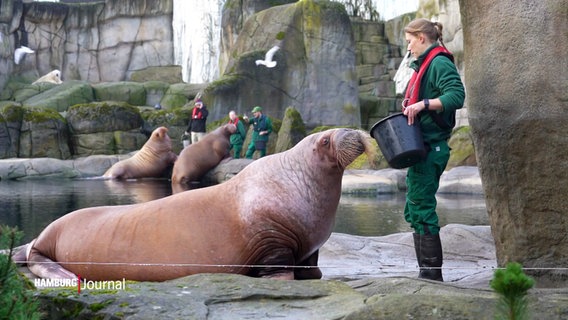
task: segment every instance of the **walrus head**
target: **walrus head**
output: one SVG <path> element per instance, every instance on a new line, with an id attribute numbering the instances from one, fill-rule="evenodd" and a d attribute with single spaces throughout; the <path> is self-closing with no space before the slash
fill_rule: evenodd
<path id="1" fill-rule="evenodd" d="M 170 137 L 168 135 L 168 130 L 167 128 L 162 126 L 157 128 L 153 131 L 149 141 L 153 141 L 155 143 L 149 143 L 151 144 L 147 147 L 155 150 L 153 151 L 170 151 L 172 146 Z"/>
<path id="2" fill-rule="evenodd" d="M 330 138 L 328 141 L 335 154 L 336 163 L 339 168 L 343 170 L 359 156 L 364 153 L 366 153 L 369 159 L 373 159 L 375 151 L 371 143 L 371 138 L 368 134 L 361 130 L 356 130 L 343 128 L 331 130 Z M 321 143 L 326 143 L 326 136 L 324 135 Z"/>
<path id="3" fill-rule="evenodd" d="M 168 134 L 167 136 L 168 130 L 167 128 L 162 126 L 155 129 L 152 133 L 152 138 L 156 138 L 157 139 L 162 140 L 167 137 L 168 138 L 169 138 Z"/>
<path id="4" fill-rule="evenodd" d="M 226 124 L 225 127 L 227 131 L 229 134 L 230 135 L 234 134 L 235 132 L 236 134 L 237 129 L 236 125 L 232 124 Z"/>

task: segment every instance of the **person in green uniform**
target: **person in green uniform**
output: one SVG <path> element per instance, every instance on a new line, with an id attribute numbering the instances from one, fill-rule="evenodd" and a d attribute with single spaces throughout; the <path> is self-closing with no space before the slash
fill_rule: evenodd
<path id="1" fill-rule="evenodd" d="M 419 277 L 443 282 L 442 269 L 443 256 L 439 232 L 440 228 L 436 209 L 437 203 L 435 195 L 438 189 L 440 178 L 446 167 L 450 154 L 448 143 L 455 121 L 455 112 L 463 106 L 465 98 L 465 90 L 459 74 L 453 62 L 453 55 L 445 48 L 442 37 L 442 24 L 424 19 L 417 19 L 410 22 L 404 29 L 409 52 L 416 59 L 411 65 L 415 72 L 407 87 L 402 110 L 407 117 L 409 126 L 416 122 L 420 127 L 428 153 L 425 159 L 409 168 L 406 175 L 407 191 L 404 213 L 405 220 L 409 222 L 414 231 L 414 244 L 419 268 Z"/>
<path id="2" fill-rule="evenodd" d="M 253 131 L 252 140 L 248 147 L 246 154 L 246 158 L 252 159 L 253 155 L 255 151 L 259 151 L 260 157 L 264 157 L 266 154 L 266 145 L 267 145 L 269 136 L 272 131 L 272 122 L 267 116 L 262 113 L 262 108 L 259 106 L 255 106 L 252 111 L 254 117 L 249 121 L 253 126 Z"/>
<path id="3" fill-rule="evenodd" d="M 228 123 L 236 125 L 236 132 L 230 136 L 230 150 L 232 149 L 234 151 L 233 158 L 239 159 L 241 154 L 243 144 L 246 137 L 246 131 L 242 121 L 240 121 L 235 111 L 231 110 L 229 113 L 229 118 L 230 118 Z"/>

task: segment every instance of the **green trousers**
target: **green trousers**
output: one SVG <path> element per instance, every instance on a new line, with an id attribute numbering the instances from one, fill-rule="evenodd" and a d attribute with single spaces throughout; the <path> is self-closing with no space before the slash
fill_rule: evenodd
<path id="1" fill-rule="evenodd" d="M 234 152 L 233 157 L 235 159 L 239 159 L 241 155 L 243 145 L 241 144 L 231 144 L 230 147 Z"/>
<path id="2" fill-rule="evenodd" d="M 418 163 L 408 169 L 406 179 L 407 189 L 406 202 L 404 212 L 405 219 L 418 234 L 430 234 L 435 235 L 439 233 L 440 228 L 438 218 L 436 211 L 437 202 L 435 196 L 439 186 L 439 180 L 446 167 L 449 158 L 450 150 L 446 141 L 442 141 L 431 145 L 431 149 L 425 160 Z"/>
<path id="3" fill-rule="evenodd" d="M 256 150 L 254 138 L 253 140 L 249 145 L 245 157 L 251 160 L 255 151 L 259 151 L 260 155 L 260 157 L 264 157 L 266 154 L 266 148 L 262 149 L 257 149 Z"/>

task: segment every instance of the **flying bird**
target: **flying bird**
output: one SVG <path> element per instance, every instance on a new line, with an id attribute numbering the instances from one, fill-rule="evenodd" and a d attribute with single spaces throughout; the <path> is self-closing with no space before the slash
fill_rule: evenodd
<path id="1" fill-rule="evenodd" d="M 17 64 L 19 64 L 26 54 L 30 53 L 34 53 L 35 51 L 25 46 L 21 46 L 15 50 L 14 57 L 14 62 Z"/>
<path id="2" fill-rule="evenodd" d="M 255 62 L 257 66 L 263 64 L 261 65 L 265 65 L 268 68 L 272 68 L 276 66 L 277 62 L 272 60 L 275 53 L 277 51 L 280 49 L 279 46 L 275 46 L 270 49 L 270 51 L 269 49 L 265 55 L 265 59 L 263 60 L 256 60 Z"/>

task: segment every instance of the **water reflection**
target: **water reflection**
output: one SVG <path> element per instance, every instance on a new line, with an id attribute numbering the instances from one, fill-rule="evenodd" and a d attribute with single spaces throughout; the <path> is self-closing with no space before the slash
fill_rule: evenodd
<path id="1" fill-rule="evenodd" d="M 405 198 L 405 193 L 397 193 L 366 197 L 342 195 L 337 213 L 335 231 L 337 232 L 367 236 L 374 236 L 385 235 L 400 232 L 413 231 L 403 217 Z M 437 209 L 441 226 L 454 223 L 470 225 L 488 225 L 489 221 L 483 195 L 437 195 L 438 205 Z"/>
<path id="2" fill-rule="evenodd" d="M 140 203 L 168 196 L 172 193 L 170 181 L 163 180 L 119 181 L 89 180 L 41 179 L 42 180 L 0 181 L 0 224 L 16 226 L 24 232 L 24 241 L 29 241 L 51 222 L 65 214 L 81 208 L 98 206 Z M 379 236 L 410 230 L 403 217 L 404 193 L 364 197 L 358 196 L 342 195 L 338 209 L 335 232 L 366 236 Z M 458 223 L 472 225 L 488 225 L 488 220 L 484 200 L 482 196 L 472 196 L 438 195 L 438 208 L 441 224 Z"/>
<path id="3" fill-rule="evenodd" d="M 0 181 L 0 224 L 4 224 L 17 227 L 24 232 L 24 241 L 29 241 L 51 222 L 67 213 L 81 208 L 99 206 L 129 204 L 143 202 L 164 197 L 172 193 L 169 181 L 157 180 L 125 181 L 49 179 L 37 179 L 39 180 L 5 181 Z"/>

